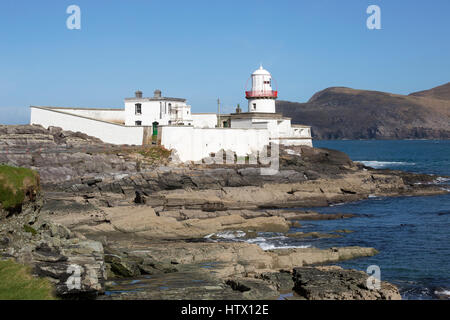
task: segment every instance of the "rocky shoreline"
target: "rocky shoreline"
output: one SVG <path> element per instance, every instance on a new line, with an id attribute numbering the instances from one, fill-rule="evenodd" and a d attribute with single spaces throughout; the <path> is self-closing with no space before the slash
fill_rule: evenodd
<path id="1" fill-rule="evenodd" d="M 262 250 L 257 244 L 212 240 L 219 232 L 240 232 L 250 239 L 257 237 L 259 232 L 270 232 L 299 237 L 319 237 L 336 236 L 316 233 L 290 233 L 292 225 L 300 226 L 303 220 L 354 218 L 353 213 L 323 214 L 297 209 L 365 199 L 371 196 L 431 195 L 447 193 L 434 182 L 436 177 L 388 170 L 377 170 L 351 161 L 343 152 L 306 147 L 281 148 L 280 153 L 280 167 L 277 175 L 265 176 L 260 174 L 260 168 L 249 165 L 176 164 L 176 156 L 156 146 L 145 149 L 135 147 L 106 145 L 94 138 L 56 128 L 45 129 L 38 126 L 0 126 L 0 163 L 30 168 L 39 173 L 43 191 L 33 202 L 32 208 L 24 207 L 21 212 L 0 220 L 0 256 L 13 258 L 33 266 L 35 274 L 53 279 L 58 296 L 68 298 L 127 299 L 277 299 L 281 297 L 292 299 L 401 299 L 397 287 L 383 282 L 380 290 L 371 290 L 365 285 L 368 275 L 361 272 L 320 265 L 377 254 L 374 248 L 352 247 L 323 249 L 301 248 Z M 73 274 L 68 269 L 72 265 L 80 266 L 81 287 L 69 290 L 67 283 Z M 345 236 L 346 230 L 340 230 L 339 236 Z"/>

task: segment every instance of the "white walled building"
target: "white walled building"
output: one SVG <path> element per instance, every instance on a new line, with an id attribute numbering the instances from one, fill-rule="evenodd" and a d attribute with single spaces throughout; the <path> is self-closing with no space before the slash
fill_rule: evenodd
<path id="1" fill-rule="evenodd" d="M 248 101 L 248 112 L 259 113 L 276 113 L 275 102 L 278 92 L 272 89 L 272 77 L 270 73 L 266 70 L 261 65 L 259 69 L 253 72 L 251 76 L 252 86 L 251 90 L 246 92 L 246 98 Z"/>
<path id="2" fill-rule="evenodd" d="M 155 90 L 153 97 L 142 97 L 142 91 L 137 91 L 134 98 L 125 98 L 125 125 L 128 126 L 140 125 L 149 126 L 153 126 L 154 121 L 159 125 L 166 125 L 170 124 L 183 125 L 193 125 L 193 118 L 191 112 L 191 106 L 186 104 L 186 99 L 176 98 L 162 97 L 160 90 Z"/>
<path id="3" fill-rule="evenodd" d="M 271 73 L 261 67 L 251 74 L 252 86 L 251 90 L 245 92 L 248 103 L 248 112 L 243 112 L 239 109 L 234 113 L 227 115 L 220 115 L 220 124 L 218 115 L 214 113 L 191 113 L 191 106 L 187 104 L 186 99 L 163 97 L 160 90 L 155 90 L 153 97 L 143 97 L 142 92 L 138 90 L 133 98 L 124 98 L 125 109 L 70 108 L 54 107 L 31 106 L 31 124 L 39 124 L 45 127 L 54 126 L 60 127 L 66 130 L 79 131 L 98 138 L 107 143 L 117 144 L 140 145 L 150 144 L 156 141 L 165 147 L 176 151 L 181 161 L 197 161 L 221 150 L 233 151 L 238 156 L 245 156 L 259 152 L 271 143 L 287 145 L 312 145 L 310 126 L 296 125 L 291 125 L 291 119 L 284 117 L 275 111 L 275 101 L 279 93 L 273 90 Z M 224 128 L 223 123 L 228 124 Z"/>
<path id="4" fill-rule="evenodd" d="M 311 132 L 309 126 L 297 125 L 291 125 L 291 119 L 276 113 L 275 102 L 279 92 L 272 89 L 272 75 L 260 65 L 260 68 L 253 72 L 251 76 L 252 84 L 251 90 L 246 92 L 246 98 L 248 101 L 248 113 L 235 113 L 230 115 L 231 128 L 265 128 L 269 131 L 271 140 L 277 141 L 281 144 L 288 145 L 308 145 L 312 146 Z"/>

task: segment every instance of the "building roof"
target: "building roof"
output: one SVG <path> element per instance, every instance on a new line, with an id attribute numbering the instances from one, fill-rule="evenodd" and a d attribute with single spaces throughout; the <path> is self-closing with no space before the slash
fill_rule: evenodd
<path id="1" fill-rule="evenodd" d="M 287 117 L 283 117 L 283 113 L 278 113 L 258 112 L 242 112 L 240 113 L 231 113 L 230 116 L 234 119 L 247 119 L 251 118 L 264 119 L 292 119 Z"/>
<path id="2" fill-rule="evenodd" d="M 67 107 L 49 106 L 30 106 L 30 108 L 50 109 L 58 109 L 77 110 L 88 110 L 107 111 L 124 111 L 124 109 L 123 107 L 115 108 L 101 108 L 81 107 Z"/>
<path id="3" fill-rule="evenodd" d="M 182 98 L 163 97 L 143 97 L 141 98 L 134 97 L 130 98 L 125 98 L 124 100 L 127 102 L 136 102 L 155 101 L 169 101 L 182 102 L 186 102 L 186 99 Z"/>
<path id="4" fill-rule="evenodd" d="M 270 76 L 271 75 L 270 72 L 269 72 L 262 67 L 262 64 L 259 69 L 255 70 L 252 74 L 253 75 L 266 75 Z"/>

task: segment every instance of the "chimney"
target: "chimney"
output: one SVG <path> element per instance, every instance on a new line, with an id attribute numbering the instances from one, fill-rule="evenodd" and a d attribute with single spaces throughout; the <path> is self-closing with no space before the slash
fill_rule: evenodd
<path id="1" fill-rule="evenodd" d="M 138 91 L 135 92 L 135 97 L 138 98 L 142 98 L 142 92 L 138 90 Z"/>
<path id="2" fill-rule="evenodd" d="M 161 90 L 157 89 L 154 91 L 154 98 L 161 98 Z"/>

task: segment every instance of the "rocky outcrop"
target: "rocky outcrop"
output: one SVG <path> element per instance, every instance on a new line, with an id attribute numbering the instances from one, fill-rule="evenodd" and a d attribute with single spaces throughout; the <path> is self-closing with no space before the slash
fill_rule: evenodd
<path id="1" fill-rule="evenodd" d="M 69 227 L 73 230 L 89 235 L 122 233 L 125 234 L 131 234 L 151 240 L 158 239 L 193 239 L 202 238 L 211 234 L 226 230 L 258 231 L 273 232 L 287 232 L 290 226 L 287 220 L 281 217 L 270 216 L 251 218 L 247 219 L 238 214 L 227 214 L 220 216 L 203 219 L 194 218 L 178 220 L 174 217 L 156 214 L 154 209 L 148 206 L 140 207 L 129 206 L 129 207 L 103 208 L 103 212 L 100 212 L 96 215 L 88 214 L 76 216 L 65 216 L 55 217 L 52 219 Z"/>
<path id="2" fill-rule="evenodd" d="M 117 256 L 121 256 L 126 261 L 135 265 L 140 270 L 146 263 L 154 264 L 155 260 L 162 265 L 178 268 L 183 265 L 190 265 L 196 263 L 211 263 L 221 265 L 215 267 L 215 273 L 221 277 L 240 276 L 285 270 L 291 270 L 295 267 L 326 263 L 330 263 L 362 257 L 372 256 L 378 253 L 376 249 L 361 247 L 345 247 L 325 249 L 311 248 L 294 248 L 288 249 L 262 250 L 258 245 L 241 242 L 177 242 L 149 243 L 135 238 L 133 242 L 124 240 L 118 244 L 110 243 L 109 248 Z M 124 250 L 126 244 L 126 255 L 121 254 Z"/>
<path id="3" fill-rule="evenodd" d="M 380 288 L 368 287 L 367 280 L 369 276 L 364 272 L 353 270 L 345 270 L 336 266 L 329 266 L 325 267 L 310 267 L 294 268 L 293 274 L 294 286 L 295 292 L 300 296 L 309 300 L 401 300 L 400 294 L 397 288 L 391 284 L 383 281 L 380 284 Z"/>
<path id="4" fill-rule="evenodd" d="M 155 146 L 150 153 L 146 149 L 127 146 L 122 146 L 107 144 L 98 139 L 79 132 L 65 131 L 57 127 L 44 128 L 38 125 L 22 125 L 12 126 L 0 125 L 0 163 L 35 169 L 40 175 L 42 184 L 45 186 L 70 181 L 65 187 L 75 185 L 80 187 L 84 185 L 86 188 L 102 181 L 102 177 L 109 177 L 113 180 L 120 179 L 121 175 L 151 168 L 155 163 L 167 165 L 170 152 L 162 148 Z"/>
<path id="5" fill-rule="evenodd" d="M 104 292 L 104 283 L 106 279 L 106 275 L 102 244 L 96 241 L 88 240 L 82 236 L 78 237 L 64 226 L 41 219 L 36 212 L 29 212 L 4 219 L 0 225 L 0 257 L 11 257 L 22 263 L 32 266 L 33 274 L 48 278 L 55 286 L 57 295 L 64 298 L 75 297 L 94 297 Z"/>
<path id="6" fill-rule="evenodd" d="M 261 250 L 257 245 L 245 243 L 162 243 L 143 246 L 134 240 L 133 244 L 128 244 L 126 253 L 115 244 L 113 249 L 108 249 L 113 258 L 111 265 L 111 278 L 114 282 L 107 282 L 107 289 L 114 293 L 108 298 L 119 299 L 219 299 L 278 299 L 281 292 L 292 292 L 294 285 L 291 269 L 295 266 L 303 266 L 319 263 L 335 262 L 346 259 L 377 254 L 375 249 L 356 247 L 337 248 L 326 250 L 311 248 L 285 249 L 266 251 Z M 124 274 L 129 275 L 134 274 L 135 284 L 119 280 Z M 147 280 L 146 275 L 151 275 L 151 281 Z M 137 270 L 141 272 L 141 276 L 135 275 Z M 160 286 L 164 286 L 164 290 L 160 290 Z"/>
<path id="7" fill-rule="evenodd" d="M 335 202 L 352 201 L 367 198 L 369 194 L 385 195 L 412 194 L 426 194 L 443 191 L 430 184 L 430 176 L 390 171 L 375 170 L 353 162 L 344 153 L 334 150 L 313 148 L 305 146 L 280 148 L 279 171 L 273 175 L 261 175 L 260 168 L 250 165 L 219 165 L 193 164 L 177 165 L 169 163 L 168 151 L 155 146 L 149 149 L 124 146 L 115 146 L 101 143 L 96 139 L 79 133 L 67 132 L 57 128 L 45 129 L 39 126 L 1 126 L 0 163 L 25 166 L 38 171 L 45 191 L 64 192 L 84 197 L 111 207 L 123 204 L 121 196 L 138 204 L 146 204 L 156 208 L 163 205 L 164 211 L 183 210 L 200 210 L 204 212 L 216 212 L 222 210 L 267 207 L 306 206 L 326 205 Z"/>

